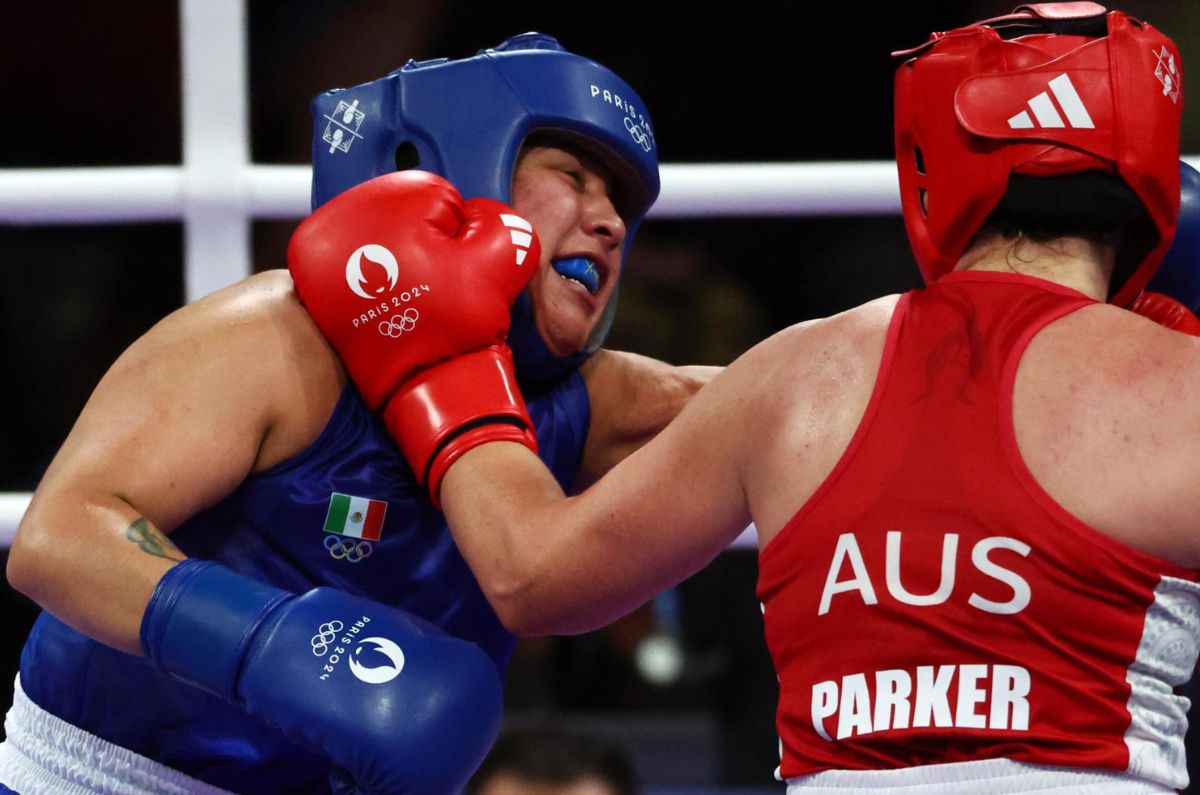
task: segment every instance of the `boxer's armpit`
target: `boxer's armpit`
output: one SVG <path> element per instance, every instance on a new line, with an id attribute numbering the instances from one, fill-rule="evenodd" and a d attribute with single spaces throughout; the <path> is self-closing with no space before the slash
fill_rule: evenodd
<path id="1" fill-rule="evenodd" d="M 155 556 L 180 561 L 184 559 L 184 555 L 166 536 L 143 517 L 139 517 L 125 529 L 125 538 L 137 544 L 142 551 Z"/>

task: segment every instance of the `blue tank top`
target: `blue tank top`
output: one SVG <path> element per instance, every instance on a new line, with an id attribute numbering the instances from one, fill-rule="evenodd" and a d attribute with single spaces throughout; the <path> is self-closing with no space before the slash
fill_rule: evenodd
<path id="1" fill-rule="evenodd" d="M 431 505 L 381 423 L 370 413 L 355 389 L 346 387 L 321 435 L 299 455 L 248 479 L 222 501 L 184 523 L 170 537 L 187 555 L 217 561 L 236 571 L 295 592 L 328 585 L 406 610 L 484 648 L 503 671 L 515 641 L 498 620 L 454 543 L 441 513 Z M 21 684 L 28 696 L 46 710 L 91 733 L 219 787 L 243 793 L 328 793 L 329 760 L 299 749 L 260 720 L 218 698 L 167 677 L 141 658 L 116 651 L 88 638 L 43 611 L 24 646 L 20 668 Z M 566 490 L 578 471 L 591 414 L 583 378 L 577 372 L 550 391 L 525 395 L 537 432 L 541 457 Z"/>

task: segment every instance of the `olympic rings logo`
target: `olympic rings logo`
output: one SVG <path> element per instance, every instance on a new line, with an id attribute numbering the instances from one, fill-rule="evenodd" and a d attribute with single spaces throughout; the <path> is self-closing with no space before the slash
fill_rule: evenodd
<path id="1" fill-rule="evenodd" d="M 326 535 L 323 543 L 332 558 L 339 560 L 345 560 L 351 563 L 356 563 L 370 556 L 373 551 L 373 545 L 365 540 L 356 541 L 352 539 L 334 535 Z"/>
<path id="2" fill-rule="evenodd" d="M 409 307 L 402 313 L 398 315 L 393 315 L 380 323 L 378 329 L 380 334 L 392 338 L 399 338 L 402 334 L 413 330 L 419 317 L 419 313 L 414 307 Z"/>
<path id="3" fill-rule="evenodd" d="M 328 652 L 330 646 L 344 627 L 344 623 L 338 620 L 324 623 L 318 627 L 318 633 L 309 640 L 312 647 L 313 654 L 318 657 L 323 656 Z"/>
<path id="4" fill-rule="evenodd" d="M 643 126 L 635 122 L 630 117 L 625 117 L 624 122 L 625 127 L 635 142 L 642 147 L 644 151 L 649 152 L 652 147 L 652 141 Z"/>

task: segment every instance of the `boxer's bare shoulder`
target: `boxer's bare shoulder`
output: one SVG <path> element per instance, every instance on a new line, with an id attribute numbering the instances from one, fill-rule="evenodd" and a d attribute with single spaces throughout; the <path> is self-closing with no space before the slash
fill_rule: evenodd
<path id="1" fill-rule="evenodd" d="M 891 294 L 830 317 L 802 322 L 772 336 L 745 355 L 746 398 L 753 406 L 744 413 L 769 433 L 747 433 L 746 438 L 754 438 L 753 454 L 744 458 L 747 493 L 764 546 L 830 473 L 853 436 L 865 412 L 878 374 L 888 328 L 899 297 Z"/>
<path id="2" fill-rule="evenodd" d="M 813 386 L 814 379 L 841 385 L 847 377 L 853 380 L 865 375 L 874 381 L 874 367 L 882 353 L 883 342 L 894 310 L 900 295 L 888 295 L 829 317 L 808 320 L 783 329 L 757 345 L 746 356 L 754 358 L 754 369 L 764 368 L 775 386 L 805 385 L 806 391 Z M 783 396 L 789 405 L 799 396 L 794 395 Z"/>
<path id="3" fill-rule="evenodd" d="M 253 470 L 261 472 L 298 453 L 317 437 L 327 422 L 347 379 L 344 368 L 305 310 L 293 289 L 291 277 L 283 269 L 259 273 L 197 303 L 199 325 L 217 335 L 216 343 L 225 349 L 235 378 L 252 378 L 256 382 L 261 410 L 268 412 L 268 424 Z"/>
<path id="4" fill-rule="evenodd" d="M 286 270 L 270 270 L 255 275 L 211 294 L 173 313 L 159 325 L 169 332 L 186 335 L 215 336 L 235 349 L 244 345 L 257 350 L 262 358 L 260 367 L 277 366 L 281 372 L 292 370 L 326 370 L 328 364 L 341 371 L 336 354 L 324 339 L 297 297 L 291 278 Z M 296 369 L 297 361 L 288 361 L 288 356 L 300 358 L 307 366 Z M 280 354 L 268 358 L 266 354 Z"/>
<path id="5" fill-rule="evenodd" d="M 230 436 L 245 440 L 241 466 L 230 466 L 230 478 L 248 464 L 252 472 L 262 471 L 297 453 L 321 432 L 346 380 L 343 369 L 295 297 L 286 271 L 259 274 L 180 308 L 155 325 L 122 354 L 101 381 L 77 424 L 79 439 L 109 438 L 118 428 L 141 429 L 124 437 L 134 448 L 169 431 L 180 439 L 193 437 L 208 439 Z"/>
<path id="6" fill-rule="evenodd" d="M 1200 339 L 1168 329 L 1135 314 L 1110 305 L 1094 305 L 1053 322 L 1033 339 L 1021 361 L 1013 391 L 1013 418 L 1020 451 L 1034 477 L 1051 496 L 1084 522 L 1119 540 L 1189 568 L 1200 565 L 1200 541 L 1193 530 L 1200 519 L 1200 461 L 1191 442 L 1200 432 L 1200 409 L 1193 398 L 1200 390 Z"/>

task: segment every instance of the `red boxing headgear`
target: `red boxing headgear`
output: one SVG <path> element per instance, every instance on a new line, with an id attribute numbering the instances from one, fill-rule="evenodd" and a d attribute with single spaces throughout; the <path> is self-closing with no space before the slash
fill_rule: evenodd
<path id="1" fill-rule="evenodd" d="M 895 138 L 904 219 L 916 259 L 927 284 L 951 271 L 1004 194 L 1011 174 L 1046 178 L 1096 170 L 1117 175 L 1134 191 L 1145 207 L 1159 235 L 1158 243 L 1122 285 L 1114 285 L 1113 303 L 1125 305 L 1137 296 L 1162 260 L 1174 236 L 1179 204 L 1179 145 L 1182 102 L 1180 57 L 1174 43 L 1154 27 L 1089 1 L 1022 5 L 1013 14 L 932 36 L 927 44 L 896 56 L 912 56 L 897 70 Z"/>

